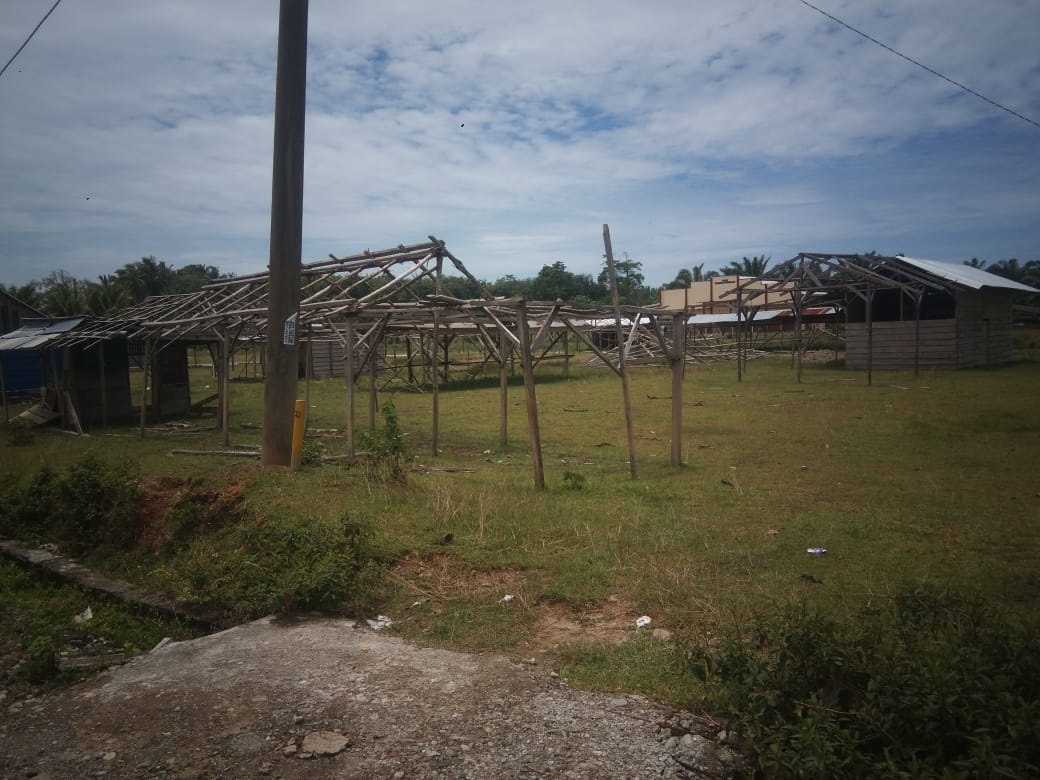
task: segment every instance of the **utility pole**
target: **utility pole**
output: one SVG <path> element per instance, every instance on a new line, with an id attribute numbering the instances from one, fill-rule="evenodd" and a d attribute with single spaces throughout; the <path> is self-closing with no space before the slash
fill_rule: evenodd
<path id="1" fill-rule="evenodd" d="M 298 342 L 302 232 L 308 0 L 281 0 L 280 5 L 274 136 L 266 357 L 261 461 L 264 466 L 289 466 L 291 462 L 292 440 L 298 373 Z"/>

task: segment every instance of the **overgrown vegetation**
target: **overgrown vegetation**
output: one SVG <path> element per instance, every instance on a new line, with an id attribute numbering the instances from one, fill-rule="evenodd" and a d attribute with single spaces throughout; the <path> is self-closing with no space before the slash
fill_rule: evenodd
<path id="1" fill-rule="evenodd" d="M 906 586 L 886 606 L 865 608 L 849 619 L 839 620 L 808 606 L 789 607 L 780 614 L 753 620 L 720 641 L 716 650 L 707 644 L 688 649 L 689 667 L 710 685 L 709 706 L 729 717 L 764 777 L 1028 777 L 1040 773 L 1040 631 L 1011 621 L 983 602 L 926 587 Z"/>
<path id="2" fill-rule="evenodd" d="M 391 398 L 383 403 L 381 411 L 383 422 L 382 426 L 363 433 L 360 438 L 360 446 L 364 453 L 361 463 L 367 475 L 379 479 L 400 482 L 404 480 L 407 449 L 405 436 L 400 427 L 395 406 Z"/>
<path id="3" fill-rule="evenodd" d="M 981 775 L 1037 760 L 1016 750 L 1011 734 L 1037 718 L 1014 693 L 1037 690 L 1014 681 L 1035 672 L 1036 628 L 1027 622 L 1040 604 L 1036 567 L 1040 552 L 1035 464 L 1040 458 L 1040 408 L 1034 402 L 1040 367 L 1036 362 L 959 372 L 875 372 L 873 387 L 858 373 L 808 363 L 798 383 L 787 355 L 754 360 L 738 382 L 733 364 L 691 367 L 684 384 L 684 468 L 670 468 L 670 374 L 659 369 L 635 369 L 631 381 L 639 480 L 632 480 L 617 378 L 572 362 L 569 376 L 553 363 L 539 366 L 538 398 L 547 490 L 533 489 L 523 401 L 517 384 L 510 385 L 505 444 L 500 439 L 498 381 L 440 386 L 438 454 L 431 453 L 429 393 L 380 392 L 383 415 L 358 447 L 375 455 L 352 466 L 343 457 L 294 472 L 260 469 L 252 462 L 223 456 L 172 458 L 171 442 L 190 435 L 195 448 L 225 450 L 219 431 L 116 428 L 104 437 L 69 437 L 41 430 L 30 447 L 0 447 L 0 463 L 9 484 L 21 485 L 0 503 L 0 532 L 59 542 L 28 484 L 51 496 L 61 481 L 85 488 L 68 494 L 95 496 L 80 459 L 105 453 L 99 473 L 124 461 L 139 464 L 127 481 L 146 492 L 128 542 L 97 560 L 128 579 L 222 605 L 242 617 L 288 606 L 375 604 L 406 637 L 461 649 L 530 652 L 545 607 L 580 619 L 613 599 L 680 637 L 712 636 L 702 655 L 643 635 L 619 647 L 581 646 L 563 653 L 560 675 L 577 684 L 616 690 L 640 690 L 686 707 L 707 701 L 730 710 L 750 749 L 762 744 L 761 773 L 841 776 L 883 774 L 888 761 L 906 776 L 928 776 L 940 763 L 976 761 Z M 909 725 L 929 713 L 969 732 L 970 754 L 926 753 L 906 764 L 900 740 L 936 732 Z M 256 447 L 262 406 L 259 382 L 231 383 L 232 446 Z M 315 428 L 343 426 L 343 384 L 337 379 L 311 384 L 309 418 Z M 395 570 L 385 591 L 374 589 L 380 562 L 405 558 L 427 565 Z M 879 722 L 894 739 L 888 754 L 869 730 Z M 734 668 L 759 675 L 742 691 L 733 688 Z M 345 441 L 326 435 L 319 441 L 330 455 L 345 452 Z M 206 395 L 212 374 L 200 368 L 193 394 Z M 971 699 L 988 719 L 959 722 Z M 923 618 L 932 597 L 949 620 Z M 973 594 L 972 599 L 938 595 L 928 588 Z M 956 694 L 948 716 L 935 707 Z M 817 545 L 829 549 L 824 557 L 805 554 Z M 158 478 L 163 501 L 148 493 Z"/>
<path id="4" fill-rule="evenodd" d="M 345 514 L 335 523 L 311 517 L 255 519 L 236 524 L 215 534 L 199 536 L 181 553 L 171 559 L 158 570 L 156 580 L 189 601 L 220 606 L 233 616 L 248 618 L 293 609 L 334 609 L 356 614 L 372 607 L 382 573 L 372 554 L 372 527 Z"/>
<path id="5" fill-rule="evenodd" d="M 58 543 L 72 555 L 81 555 L 88 552 L 125 550 L 133 546 L 138 537 L 136 514 L 140 497 L 138 476 L 135 469 L 126 462 L 112 463 L 88 455 L 62 473 L 45 466 L 24 485 L 10 487 L 0 499 L 0 534 L 32 541 Z"/>
<path id="6" fill-rule="evenodd" d="M 4 595 L 0 608 L 0 645 L 5 642 L 21 649 L 21 660 L 17 664 L 0 669 L 0 687 L 17 694 L 30 691 L 33 685 L 47 686 L 70 682 L 105 664 L 108 657 L 118 660 L 128 655 L 149 650 L 165 637 L 178 640 L 197 635 L 198 631 L 185 623 L 142 614 L 105 600 L 82 589 L 43 580 L 11 562 L 0 560 L 0 590 Z M 85 653 L 89 663 L 70 664 L 75 657 L 82 661 Z M 83 613 L 90 607 L 90 619 L 83 619 Z"/>

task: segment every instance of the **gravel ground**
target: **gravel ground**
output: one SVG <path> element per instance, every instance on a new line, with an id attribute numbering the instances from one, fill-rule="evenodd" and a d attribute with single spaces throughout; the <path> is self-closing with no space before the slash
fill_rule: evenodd
<path id="1" fill-rule="evenodd" d="M 711 722 L 660 707 L 642 697 L 597 694 L 570 689 L 543 665 L 413 646 L 397 638 L 357 627 L 352 621 L 316 617 L 260 620 L 192 641 L 171 643 L 84 683 L 50 695 L 0 705 L 0 778 L 62 779 L 75 777 L 204 779 L 208 778 L 721 778 L 733 776 L 739 767 L 736 754 L 715 739 Z"/>

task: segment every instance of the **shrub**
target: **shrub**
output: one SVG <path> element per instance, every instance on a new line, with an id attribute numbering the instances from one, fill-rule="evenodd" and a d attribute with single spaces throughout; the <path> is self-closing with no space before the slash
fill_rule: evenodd
<path id="1" fill-rule="evenodd" d="M 356 612 L 368 609 L 381 576 L 381 568 L 373 559 L 371 551 L 372 530 L 370 525 L 344 515 L 337 524 L 309 518 L 301 521 L 281 519 L 241 523 L 220 534 L 208 535 L 197 540 L 186 553 L 171 563 L 164 573 L 183 598 L 202 603 L 220 603 L 238 617 L 251 618 L 288 608 L 311 609 L 347 609 Z"/>
<path id="2" fill-rule="evenodd" d="M 710 686 L 714 705 L 730 718 L 762 774 L 769 777 L 1036 776 L 1040 769 L 1040 635 L 1035 627 L 1014 623 L 979 602 L 932 590 L 906 587 L 886 609 L 864 609 L 855 620 L 840 622 L 803 607 L 770 619 L 755 620 L 714 649 L 702 646 L 689 650 L 687 661 Z"/>
<path id="3" fill-rule="evenodd" d="M 26 420 L 19 418 L 15 418 L 8 421 L 4 427 L 7 441 L 10 446 L 25 446 L 33 444 L 36 438 L 34 427 Z"/>
<path id="4" fill-rule="evenodd" d="M 107 463 L 89 455 L 60 474 L 44 466 L 25 486 L 11 489 L 0 503 L 0 533 L 36 541 L 55 541 L 74 555 L 101 548 L 125 549 L 136 540 L 136 512 L 140 497 L 139 481 L 136 473 L 129 463 Z"/>
<path id="5" fill-rule="evenodd" d="M 405 437 L 399 426 L 396 410 L 392 400 L 387 400 L 381 410 L 383 421 L 382 427 L 362 434 L 359 438 L 360 447 L 368 454 L 363 462 L 370 476 L 396 481 L 403 481 L 405 476 L 404 468 L 407 452 Z"/>

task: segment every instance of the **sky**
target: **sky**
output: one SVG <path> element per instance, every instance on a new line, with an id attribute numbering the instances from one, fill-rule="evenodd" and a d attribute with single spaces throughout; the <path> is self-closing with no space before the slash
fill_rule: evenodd
<path id="1" fill-rule="evenodd" d="M 948 261 L 1040 258 L 1040 130 L 855 34 L 797 0 L 567 0 L 511 2 L 310 0 L 303 237 L 303 262 L 426 241 L 432 233 L 479 278 L 529 277 L 558 260 L 573 272 L 597 275 L 603 264 L 603 225 L 609 223 L 614 254 L 641 261 L 646 283 L 657 286 L 698 264 L 708 270 L 758 254 L 780 262 L 802 251 L 899 253 Z M 0 80 L 0 283 L 23 284 L 57 269 L 89 281 L 149 254 L 175 267 L 199 262 L 236 275 L 263 271 L 269 259 L 273 118 L 279 3 L 275 0 L 63 0 Z M 1040 3 L 1030 0 L 815 0 L 814 4 L 882 43 L 1040 123 Z M 7 62 L 54 0 L 0 0 L 0 63 Z"/>

